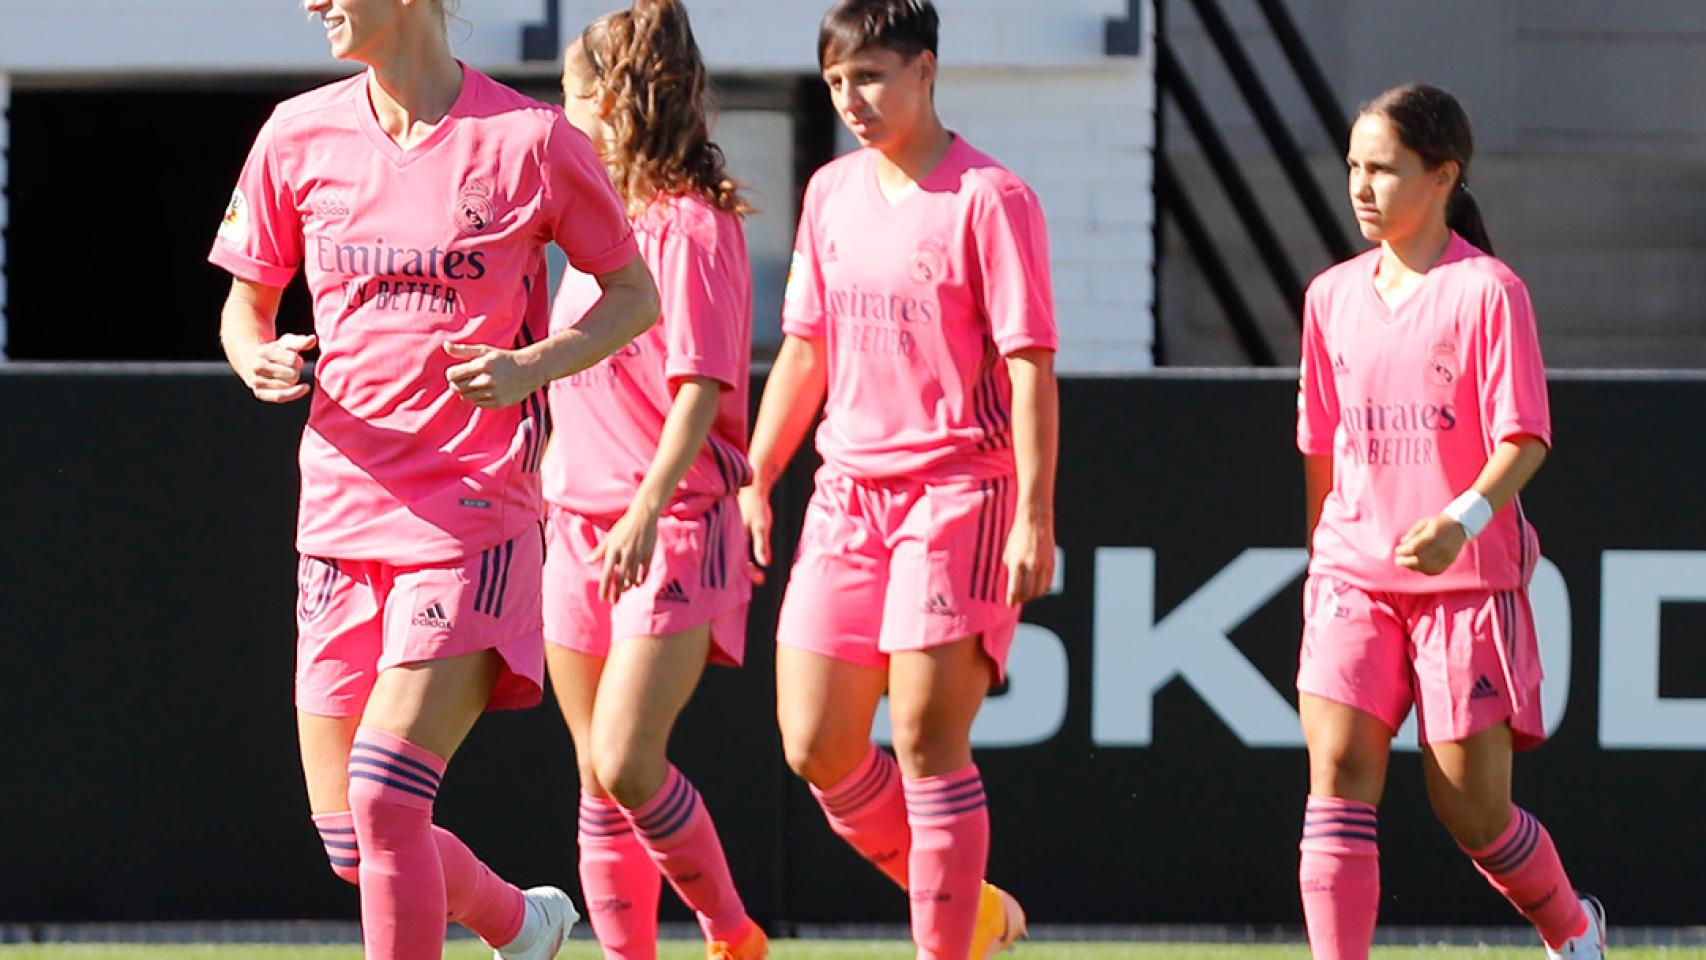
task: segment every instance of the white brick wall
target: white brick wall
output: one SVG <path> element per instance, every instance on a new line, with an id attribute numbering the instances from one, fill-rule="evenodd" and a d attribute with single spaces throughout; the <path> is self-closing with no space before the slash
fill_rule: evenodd
<path id="1" fill-rule="evenodd" d="M 994 71 L 944 68 L 937 103 L 947 123 L 1028 181 L 1040 196 L 1049 220 L 1057 311 L 1062 331 L 1061 370 L 1073 373 L 1120 373 L 1151 367 L 1153 336 L 1153 202 L 1152 185 L 1153 87 L 1148 60 L 1103 62 L 1083 66 Z"/>
<path id="2" fill-rule="evenodd" d="M 947 123 L 1030 182 L 1041 197 L 1050 222 L 1057 305 L 1063 336 L 1059 368 L 1070 373 L 1117 373 L 1149 368 L 1153 339 L 1152 158 L 1154 105 L 1152 42 L 1138 58 L 1108 58 L 1103 51 L 1104 24 L 1127 10 L 1123 0 L 936 0 L 943 18 L 939 107 Z M 6 0 L 5 29 L 0 31 L 0 71 L 83 75 L 168 71 L 324 71 L 334 69 L 317 26 L 306 24 L 292 0 Z M 702 48 L 713 70 L 724 73 L 815 73 L 815 32 L 828 0 L 687 0 Z M 484 68 L 515 69 L 522 26 L 541 18 L 542 0 L 468 0 L 452 33 L 459 55 Z M 566 39 L 621 0 L 560 0 Z M 1144 0 L 1144 28 L 1153 30 L 1153 6 Z"/>

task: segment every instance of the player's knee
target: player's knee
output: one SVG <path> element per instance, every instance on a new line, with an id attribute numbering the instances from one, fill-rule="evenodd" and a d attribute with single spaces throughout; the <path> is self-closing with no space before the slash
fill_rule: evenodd
<path id="1" fill-rule="evenodd" d="M 897 711 L 892 716 L 893 734 L 892 745 L 898 765 L 911 776 L 917 776 L 919 771 L 939 771 L 951 769 L 960 765 L 969 750 L 965 737 L 956 731 L 944 730 L 929 723 L 924 716 Z"/>
<path id="2" fill-rule="evenodd" d="M 1482 798 L 1450 791 L 1430 790 L 1430 802 L 1437 818 L 1460 845 L 1473 850 L 1483 849 L 1494 842 L 1509 823 L 1513 810 L 1508 799 L 1497 797 Z"/>
<path id="3" fill-rule="evenodd" d="M 1385 766 L 1382 758 L 1366 757 L 1355 751 L 1329 751 L 1318 754 L 1312 750 L 1310 760 L 1310 788 L 1313 795 L 1358 799 L 1380 795 Z"/>
<path id="4" fill-rule="evenodd" d="M 820 789 L 828 789 L 836 784 L 856 767 L 868 748 L 868 744 L 858 744 L 858 750 L 850 749 L 838 744 L 820 731 L 804 732 L 783 730 L 784 761 L 795 774 Z"/>
<path id="5" fill-rule="evenodd" d="M 667 777 L 667 761 L 663 758 L 643 757 L 628 751 L 613 751 L 597 757 L 594 762 L 594 774 L 608 796 L 621 806 L 631 809 L 641 806 L 650 800 Z"/>

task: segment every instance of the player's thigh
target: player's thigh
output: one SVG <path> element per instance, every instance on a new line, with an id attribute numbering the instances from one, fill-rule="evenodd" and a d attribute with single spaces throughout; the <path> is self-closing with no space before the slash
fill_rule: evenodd
<path id="1" fill-rule="evenodd" d="M 993 667 L 979 636 L 974 635 L 920 650 L 902 651 L 891 655 L 889 673 L 889 702 L 896 754 L 903 771 L 909 777 L 935 776 L 953 771 L 970 762 L 970 728 L 994 678 Z"/>
<path id="2" fill-rule="evenodd" d="M 777 707 L 785 753 L 790 767 L 819 787 L 830 787 L 853 770 L 869 749 L 870 734 L 875 712 L 887 685 L 886 668 L 857 663 L 809 650 L 783 645 L 777 647 Z"/>
<path id="3" fill-rule="evenodd" d="M 1383 793 L 1390 753 L 1390 743 L 1393 731 L 1384 720 L 1356 707 L 1308 693 L 1299 693 L 1299 712 L 1310 763 L 1310 793 L 1317 796 L 1344 798 L 1378 806 Z"/>
<path id="4" fill-rule="evenodd" d="M 595 775 L 592 763 L 592 716 L 605 661 L 603 656 L 585 653 L 553 643 L 546 643 L 545 654 L 551 688 L 574 745 L 582 791 L 591 790 L 600 798 L 604 795 Z"/>
<path id="5" fill-rule="evenodd" d="M 600 782 L 621 800 L 644 799 L 661 786 L 667 770 L 666 751 L 673 724 L 696 690 L 710 651 L 710 625 L 706 623 L 665 637 L 642 636 L 619 639 L 613 644 L 600 681 L 592 719 L 593 760 Z"/>
<path id="6" fill-rule="evenodd" d="M 315 815 L 348 811 L 348 760 L 356 729 L 360 722 L 359 717 L 331 717 L 314 715 L 298 710 L 297 720 L 300 754 L 311 812 Z"/>
<path id="7" fill-rule="evenodd" d="M 1511 727 L 1500 722 L 1459 741 L 1430 742 L 1423 746 L 1423 771 L 1431 804 L 1441 821 L 1460 843 L 1475 850 L 1490 844 L 1508 824 L 1511 813 L 1511 790 L 1513 749 Z"/>
<path id="8" fill-rule="evenodd" d="M 496 650 L 488 649 L 447 659 L 400 664 L 380 672 L 361 722 L 399 737 L 448 761 L 489 703 L 504 661 Z"/>

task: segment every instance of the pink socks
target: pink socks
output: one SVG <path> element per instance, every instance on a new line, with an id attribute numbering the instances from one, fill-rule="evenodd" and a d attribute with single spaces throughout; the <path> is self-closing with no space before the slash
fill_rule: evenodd
<path id="1" fill-rule="evenodd" d="M 811 791 L 822 807 L 829 825 L 834 832 L 903 889 L 908 887 L 908 863 L 911 844 L 911 832 L 900 774 L 894 758 L 873 743 L 865 756 L 850 774 L 828 789 L 811 786 Z"/>
<path id="2" fill-rule="evenodd" d="M 725 856 L 713 822 L 693 785 L 672 765 L 662 786 L 652 798 L 634 809 L 622 808 L 640 843 L 686 904 L 695 911 L 708 941 L 736 942 L 753 926 L 733 885 Z"/>
<path id="3" fill-rule="evenodd" d="M 1376 810 L 1372 805 L 1348 799 L 1312 796 L 1308 798 L 1300 848 L 1299 880 L 1308 938 L 1314 960 L 1367 960 L 1378 913 L 1380 888 Z"/>
<path id="4" fill-rule="evenodd" d="M 579 873 L 588 917 L 607 960 L 655 960 L 661 876 L 620 807 L 612 801 L 581 794 L 578 831 Z"/>
<path id="5" fill-rule="evenodd" d="M 970 949 L 987 862 L 990 828 L 983 783 L 975 763 L 941 776 L 902 780 L 902 785 L 911 837 L 908 868 L 912 934 L 921 960 L 963 960 Z"/>
<path id="6" fill-rule="evenodd" d="M 1565 872 L 1549 833 L 1531 814 L 1513 805 L 1513 815 L 1509 824 L 1497 839 L 1482 850 L 1464 849 L 1493 888 L 1503 895 L 1535 926 L 1546 943 L 1555 949 L 1586 930 L 1590 921 L 1582 907 Z"/>
<path id="7" fill-rule="evenodd" d="M 492 945 L 506 945 L 519 933 L 526 912 L 523 893 L 494 874 L 453 835 L 431 824 L 432 807 L 445 764 L 437 755 L 382 731 L 364 726 L 358 729 L 350 760 L 350 813 L 314 817 L 336 872 L 347 879 L 353 859 L 361 893 L 363 935 L 368 957 L 401 960 L 440 955 L 446 917 L 462 923 Z M 345 827 L 353 828 L 354 848 L 343 847 Z"/>
<path id="8" fill-rule="evenodd" d="M 340 878 L 353 885 L 358 883 L 360 857 L 351 815 L 348 811 L 313 815 L 312 819 L 319 833 L 333 873 Z"/>

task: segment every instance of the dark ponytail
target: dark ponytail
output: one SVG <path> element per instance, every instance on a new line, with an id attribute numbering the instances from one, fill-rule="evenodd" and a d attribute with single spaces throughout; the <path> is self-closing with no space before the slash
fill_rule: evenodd
<path id="1" fill-rule="evenodd" d="M 1376 114 L 1386 119 L 1404 146 L 1419 155 L 1430 171 L 1448 160 L 1457 163 L 1458 172 L 1446 210 L 1447 225 L 1471 244 L 1489 255 L 1494 253 L 1481 213 L 1469 187 L 1468 172 L 1474 149 L 1473 133 L 1466 112 L 1454 97 L 1440 88 L 1425 84 L 1406 84 L 1384 92 L 1363 107 L 1358 115 Z"/>

